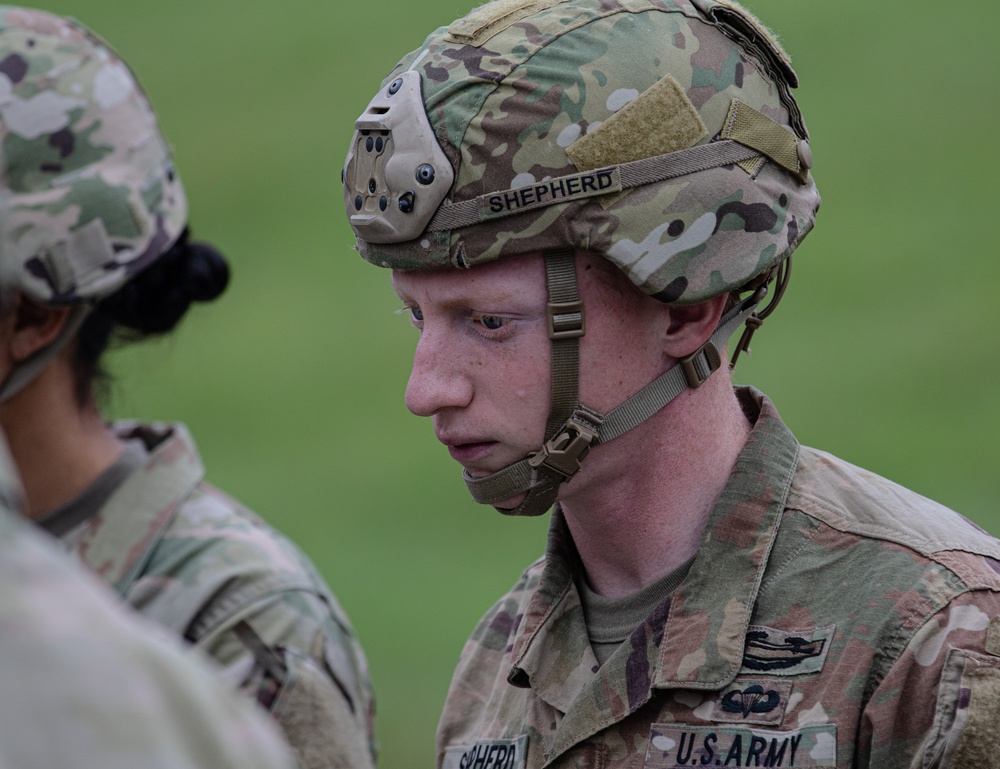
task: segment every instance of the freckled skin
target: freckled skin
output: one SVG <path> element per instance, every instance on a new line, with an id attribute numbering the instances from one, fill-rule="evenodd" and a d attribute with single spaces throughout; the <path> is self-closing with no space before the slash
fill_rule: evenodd
<path id="1" fill-rule="evenodd" d="M 540 447 L 550 405 L 551 351 L 545 324 L 546 291 L 542 255 L 530 254 L 481 266 L 469 271 L 394 271 L 392 285 L 406 307 L 423 317 L 415 322 L 420 332 L 406 395 L 407 406 L 414 414 L 431 417 L 438 438 L 494 443 L 488 452 L 462 464 L 473 474 L 491 473 L 525 456 Z M 667 325 L 665 306 L 632 290 L 627 302 L 611 282 L 594 255 L 578 254 L 579 289 L 586 306 L 587 332 L 581 341 L 580 401 L 601 412 L 609 411 L 672 365 L 672 360 L 660 351 L 662 331 Z M 484 314 L 508 319 L 499 331 L 488 330 L 478 318 Z M 616 377 L 608 377 L 607 360 L 613 359 Z"/>
<path id="2" fill-rule="evenodd" d="M 550 349 L 545 330 L 545 302 L 544 274 L 541 259 L 517 259 L 500 262 L 468 273 L 446 272 L 393 272 L 393 288 L 410 311 L 420 332 L 414 356 L 413 367 L 406 391 L 406 405 L 415 415 L 431 417 L 436 434 L 444 443 L 489 444 L 489 448 L 463 464 L 472 472 L 485 474 L 520 459 L 541 443 L 548 403 Z M 499 330 L 488 329 L 481 320 L 483 314 L 504 319 Z"/>

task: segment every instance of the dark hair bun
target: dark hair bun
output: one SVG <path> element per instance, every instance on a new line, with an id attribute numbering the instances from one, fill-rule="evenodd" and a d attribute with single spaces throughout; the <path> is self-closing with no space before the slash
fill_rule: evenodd
<path id="1" fill-rule="evenodd" d="M 224 292 L 228 285 L 230 274 L 228 265 L 221 253 L 208 243 L 190 242 L 187 247 L 188 253 L 188 270 L 187 279 L 190 283 L 192 300 L 200 302 L 212 301 Z"/>
<path id="2" fill-rule="evenodd" d="M 221 295 L 228 285 L 230 272 L 227 262 L 219 251 L 208 244 L 188 241 L 189 232 L 186 228 L 175 243 L 158 259 L 115 292 L 98 303 L 87 317 L 78 333 L 75 358 L 78 397 L 83 403 L 89 395 L 92 380 L 107 377 L 98 361 L 113 338 L 123 341 L 138 341 L 149 336 L 167 333 L 179 323 L 193 302 L 209 302 Z"/>
<path id="3" fill-rule="evenodd" d="M 192 303 L 214 300 L 226 289 L 229 279 L 229 267 L 222 255 L 213 247 L 207 244 L 189 241 L 186 229 L 179 239 L 165 254 L 123 286 L 120 290 L 100 303 L 98 307 L 108 313 L 115 323 L 141 336 L 166 333 L 174 328 L 184 316 Z"/>

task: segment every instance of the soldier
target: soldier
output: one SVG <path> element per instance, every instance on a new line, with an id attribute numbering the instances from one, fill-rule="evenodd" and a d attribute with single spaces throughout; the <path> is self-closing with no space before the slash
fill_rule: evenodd
<path id="1" fill-rule="evenodd" d="M 11 267 L 0 308 L 0 418 L 24 483 L 28 515 L 134 608 L 213 657 L 227 679 L 271 712 L 284 731 L 302 767 L 371 767 L 374 763 L 372 696 L 365 658 L 344 613 L 312 565 L 296 547 L 253 514 L 203 481 L 204 470 L 190 436 L 181 424 L 104 423 L 94 387 L 102 380 L 101 357 L 110 340 L 139 338 L 172 330 L 193 301 L 213 300 L 225 288 L 229 270 L 223 257 L 208 245 L 189 240 L 184 192 L 149 104 L 129 69 L 107 46 L 78 23 L 35 10 L 5 7 L 0 8 L 0 138 L 4 156 L 2 254 Z"/>
<path id="2" fill-rule="evenodd" d="M 284 743 L 264 718 L 217 684 L 197 660 L 181 653 L 172 640 L 124 612 L 89 575 L 78 573 L 51 544 L 16 517 L 21 495 L 4 441 L 0 436 L 0 712 L 0 764 L 20 769 L 64 767 L 83 769 L 252 769 L 287 769 L 293 765 Z"/>
<path id="3" fill-rule="evenodd" d="M 343 172 L 345 206 L 364 260 L 392 270 L 392 284 L 420 333 L 405 398 L 411 412 L 432 418 L 435 435 L 461 465 L 473 498 L 514 516 L 552 512 L 547 552 L 485 616 L 462 651 L 440 722 L 436 756 L 442 769 L 500 769 L 734 766 L 927 767 L 993 765 L 1000 743 L 1000 543 L 948 509 L 822 452 L 799 446 L 764 393 L 731 385 L 726 341 L 741 324 L 747 328 L 732 350 L 733 362 L 783 295 L 792 252 L 812 227 L 819 204 L 805 124 L 791 92 L 798 82 L 785 52 L 758 19 L 730 0 L 495 0 L 434 33 L 395 67 L 358 121 Z"/>

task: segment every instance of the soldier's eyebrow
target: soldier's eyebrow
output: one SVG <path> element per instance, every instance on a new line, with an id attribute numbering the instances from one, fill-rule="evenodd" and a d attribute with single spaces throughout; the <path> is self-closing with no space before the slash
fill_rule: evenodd
<path id="1" fill-rule="evenodd" d="M 529 303 L 522 292 L 508 287 L 477 287 L 467 286 L 449 286 L 438 289 L 429 297 L 427 302 L 439 310 L 447 311 L 494 310 L 498 311 L 503 307 L 520 313 L 544 312 L 545 304 L 544 299 L 537 303 Z M 422 305 L 411 294 L 401 287 L 393 284 L 393 288 L 398 298 L 406 305 Z"/>

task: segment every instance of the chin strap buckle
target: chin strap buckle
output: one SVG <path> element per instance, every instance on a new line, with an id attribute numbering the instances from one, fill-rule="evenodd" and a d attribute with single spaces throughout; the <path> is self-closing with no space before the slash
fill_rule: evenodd
<path id="1" fill-rule="evenodd" d="M 557 433 L 545 443 L 541 449 L 529 456 L 528 461 L 532 468 L 542 470 L 557 478 L 560 483 L 570 479 L 579 471 L 582 461 L 599 438 L 599 432 L 604 419 L 602 415 L 583 406 L 578 406 Z"/>
<path id="2" fill-rule="evenodd" d="M 689 387 L 695 389 L 705 382 L 711 374 L 721 366 L 721 356 L 718 350 L 710 339 L 701 347 L 689 356 L 682 358 L 679 362 Z"/>
<path id="3" fill-rule="evenodd" d="M 585 335 L 585 325 L 583 303 L 580 299 L 571 301 L 561 302 L 550 301 L 547 306 L 547 324 L 549 338 L 553 340 L 574 339 Z"/>

